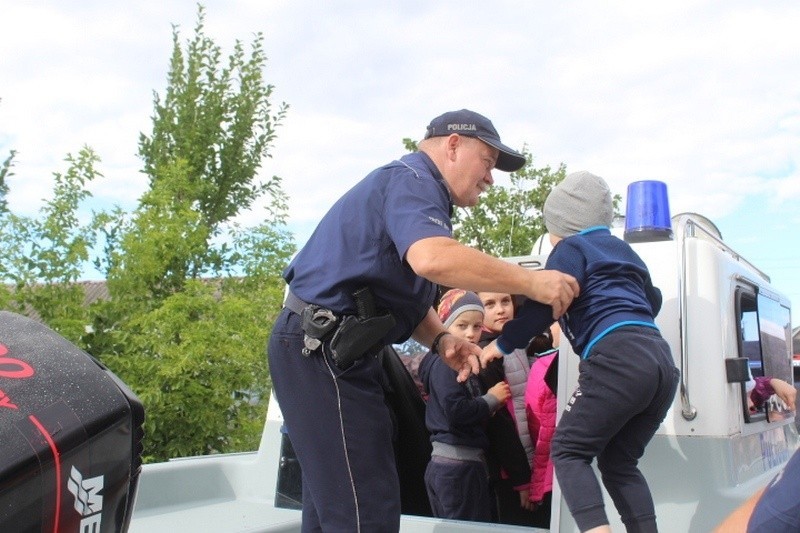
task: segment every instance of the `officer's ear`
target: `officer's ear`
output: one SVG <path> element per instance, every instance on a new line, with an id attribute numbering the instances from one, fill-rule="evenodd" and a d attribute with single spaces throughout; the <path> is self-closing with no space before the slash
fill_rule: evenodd
<path id="1" fill-rule="evenodd" d="M 462 151 L 466 143 L 465 143 L 463 137 L 457 134 L 451 134 L 446 138 L 445 145 L 447 156 L 449 161 L 454 162 L 457 156 L 457 152 L 461 149 Z"/>

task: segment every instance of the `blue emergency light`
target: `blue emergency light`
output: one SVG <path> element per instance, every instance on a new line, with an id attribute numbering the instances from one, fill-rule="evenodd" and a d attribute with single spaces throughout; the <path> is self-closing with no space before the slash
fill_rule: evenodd
<path id="1" fill-rule="evenodd" d="M 627 190 L 627 201 L 625 221 L 624 239 L 628 242 L 645 242 L 671 240 L 673 236 L 666 184 L 660 181 L 650 180 L 629 183 Z"/>

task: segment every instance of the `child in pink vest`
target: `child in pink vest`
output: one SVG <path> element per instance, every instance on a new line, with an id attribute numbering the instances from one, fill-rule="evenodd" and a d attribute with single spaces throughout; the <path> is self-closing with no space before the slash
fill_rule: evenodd
<path id="1" fill-rule="evenodd" d="M 536 519 L 535 527 L 549 528 L 550 524 L 553 478 L 553 465 L 550 458 L 551 440 L 556 429 L 557 406 L 558 349 L 553 347 L 560 329 L 554 324 L 546 334 L 535 337 L 530 346 L 535 351 L 533 364 L 530 371 L 525 393 L 526 417 L 530 436 L 535 446 L 531 467 L 531 480 L 529 496 Z"/>

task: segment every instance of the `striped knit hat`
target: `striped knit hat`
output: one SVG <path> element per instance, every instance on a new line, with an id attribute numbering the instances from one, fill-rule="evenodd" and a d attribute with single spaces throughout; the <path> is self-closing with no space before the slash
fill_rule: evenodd
<path id="1" fill-rule="evenodd" d="M 483 314 L 485 308 L 476 293 L 459 289 L 451 289 L 444 294 L 438 307 L 438 316 L 443 323 L 446 329 L 456 320 L 459 315 L 467 311 L 478 311 Z"/>

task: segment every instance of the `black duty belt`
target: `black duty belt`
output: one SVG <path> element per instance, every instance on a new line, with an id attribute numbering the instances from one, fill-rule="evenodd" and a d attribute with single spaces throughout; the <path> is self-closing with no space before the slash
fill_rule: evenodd
<path id="1" fill-rule="evenodd" d="M 301 317 L 301 327 L 304 333 L 304 346 L 302 353 L 307 356 L 321 347 L 324 342 L 328 342 L 332 359 L 339 369 L 347 369 L 357 360 L 367 355 L 374 356 L 384 345 L 384 338 L 395 325 L 395 319 L 389 311 L 377 312 L 371 289 L 367 286 L 352 293 L 359 314 L 341 315 L 317 305 L 309 304 L 302 300 L 287 289 L 284 306 Z"/>
<path id="2" fill-rule="evenodd" d="M 294 293 L 287 289 L 286 299 L 285 297 L 284 306 L 293 312 L 297 314 L 302 316 L 303 309 L 307 307 L 309 304 L 298 297 Z"/>

